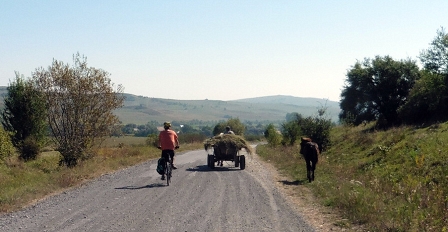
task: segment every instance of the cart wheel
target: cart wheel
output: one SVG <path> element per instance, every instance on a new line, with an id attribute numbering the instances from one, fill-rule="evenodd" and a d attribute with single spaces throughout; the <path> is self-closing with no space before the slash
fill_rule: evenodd
<path id="1" fill-rule="evenodd" d="M 235 161 L 235 167 L 239 167 L 240 163 L 240 156 L 236 156 Z"/>
<path id="2" fill-rule="evenodd" d="M 210 162 L 211 163 L 210 159 L 210 155 L 208 153 L 207 158 L 207 166 L 210 167 L 211 166 Z"/>
<path id="3" fill-rule="evenodd" d="M 246 156 L 242 155 L 240 156 L 239 157 L 240 169 L 243 170 L 245 169 L 245 157 Z"/>
<path id="4" fill-rule="evenodd" d="M 213 169 L 215 168 L 215 164 L 214 155 L 209 155 L 210 159 L 210 166 L 209 167 Z"/>

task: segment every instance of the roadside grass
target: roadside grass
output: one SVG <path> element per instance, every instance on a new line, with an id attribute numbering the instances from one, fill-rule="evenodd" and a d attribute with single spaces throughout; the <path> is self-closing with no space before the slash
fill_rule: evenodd
<path id="1" fill-rule="evenodd" d="M 145 145 L 145 138 L 127 136 L 118 138 L 113 137 L 106 140 L 102 148 L 98 149 L 95 156 L 90 159 L 83 161 L 73 168 L 69 168 L 58 165 L 60 156 L 58 152 L 49 150 L 38 156 L 36 160 L 25 162 L 19 161 L 16 156 L 6 160 L 2 163 L 0 160 L 0 213 L 10 212 L 19 209 L 47 196 L 66 190 L 68 188 L 74 187 L 99 176 L 153 159 L 160 157 L 160 151 L 156 147 L 152 147 Z M 189 144 L 183 144 L 177 152 L 200 149 L 203 149 L 203 143 L 193 143 Z"/>
<path id="2" fill-rule="evenodd" d="M 347 127 L 339 126 L 332 129 L 331 134 L 331 147 L 321 155 L 316 170 L 316 180 L 309 184 L 306 180 L 306 167 L 304 161 L 299 155 L 297 146 L 287 148 L 283 147 L 271 148 L 267 145 L 257 146 L 257 153 L 266 160 L 273 162 L 279 169 L 310 189 L 320 198 L 323 205 L 334 208 L 343 213 L 350 223 L 334 222 L 340 226 L 361 225 L 368 230 L 373 231 L 448 231 L 448 123 L 442 123 L 423 128 L 402 127 L 381 131 L 374 130 L 373 124 L 355 127 Z"/>

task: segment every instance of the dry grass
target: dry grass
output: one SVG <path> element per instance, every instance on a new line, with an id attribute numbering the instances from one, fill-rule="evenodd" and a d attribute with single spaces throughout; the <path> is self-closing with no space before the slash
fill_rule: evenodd
<path id="1" fill-rule="evenodd" d="M 253 154 L 253 150 L 249 143 L 242 137 L 237 135 L 229 134 L 223 134 L 221 135 L 215 136 L 204 141 L 204 146 L 205 150 L 207 150 L 211 148 L 211 147 L 215 145 L 219 147 L 233 147 L 237 149 L 238 150 L 245 149 L 249 154 Z"/>
<path id="2" fill-rule="evenodd" d="M 444 152 L 448 149 L 448 123 L 418 129 L 409 127 L 392 128 L 386 131 L 375 131 L 371 125 L 356 127 L 337 127 L 332 130 L 331 135 L 332 146 L 321 155 L 316 171 L 316 180 L 310 184 L 306 183 L 305 178 L 306 171 L 304 161 L 298 155 L 297 148 L 282 148 L 257 147 L 257 153 L 275 163 L 279 169 L 296 179 L 300 183 L 309 186 L 317 196 L 322 199 L 322 204 L 342 211 L 351 224 L 359 224 L 371 231 L 448 231 L 448 153 Z"/>
<path id="3" fill-rule="evenodd" d="M 35 160 L 24 163 L 16 158 L 11 158 L 0 164 L 0 213 L 10 212 L 18 209 L 46 196 L 59 192 L 67 188 L 73 187 L 99 176 L 149 160 L 160 157 L 160 152 L 157 148 L 144 145 L 144 138 L 132 137 L 127 137 L 114 142 L 107 141 L 106 147 L 97 150 L 95 156 L 88 160 L 82 162 L 73 168 L 62 167 L 58 165 L 59 157 L 59 153 L 54 151 L 48 151 L 42 154 Z M 178 152 L 203 148 L 203 143 L 195 143 L 182 145 Z M 117 145 L 122 142 L 120 149 Z"/>

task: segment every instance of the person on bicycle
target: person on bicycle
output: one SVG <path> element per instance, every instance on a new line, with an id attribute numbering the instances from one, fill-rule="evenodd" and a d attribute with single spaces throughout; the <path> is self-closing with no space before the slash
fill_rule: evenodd
<path id="1" fill-rule="evenodd" d="M 171 123 L 169 122 L 164 122 L 164 131 L 159 132 L 159 141 L 158 148 L 162 150 L 161 158 L 162 156 L 166 161 L 171 160 L 171 164 L 173 169 L 177 169 L 174 164 L 174 157 L 175 153 L 174 150 L 178 148 L 179 148 L 179 144 L 178 137 L 176 132 L 170 129 L 171 127 Z M 164 180 L 166 175 L 162 175 L 162 180 Z"/>

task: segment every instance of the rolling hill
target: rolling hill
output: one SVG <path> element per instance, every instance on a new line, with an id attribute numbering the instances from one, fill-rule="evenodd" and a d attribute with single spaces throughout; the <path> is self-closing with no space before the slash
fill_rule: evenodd
<path id="1" fill-rule="evenodd" d="M 182 100 L 155 98 L 141 96 L 125 93 L 125 102 L 122 108 L 115 110 L 116 115 L 119 117 L 123 124 L 134 123 L 138 125 L 146 124 L 150 121 L 184 121 L 184 122 L 193 120 L 204 121 L 217 121 L 226 120 L 230 118 L 238 118 L 242 121 L 262 122 L 267 121 L 277 122 L 285 120 L 286 113 L 297 112 L 306 117 L 316 115 L 318 108 L 327 107 L 327 117 L 337 123 L 340 110 L 338 102 L 315 98 L 305 98 L 281 95 L 242 99 L 229 101 L 211 100 Z M 0 86 L 0 108 L 3 108 L 3 97 L 7 94 L 7 90 L 5 86 Z"/>
<path id="2" fill-rule="evenodd" d="M 115 111 L 124 124 L 131 123 L 144 124 L 152 120 L 159 121 L 188 121 L 192 120 L 209 121 L 215 121 L 226 120 L 229 118 L 238 118 L 242 121 L 284 121 L 287 113 L 297 112 L 305 116 L 311 116 L 316 114 L 318 109 L 326 106 L 328 116 L 332 121 L 337 122 L 340 110 L 338 102 L 315 98 L 304 98 L 280 95 L 244 99 L 228 101 L 210 100 L 182 100 L 151 98 L 129 94 L 125 94 L 126 98 L 124 107 Z"/>

